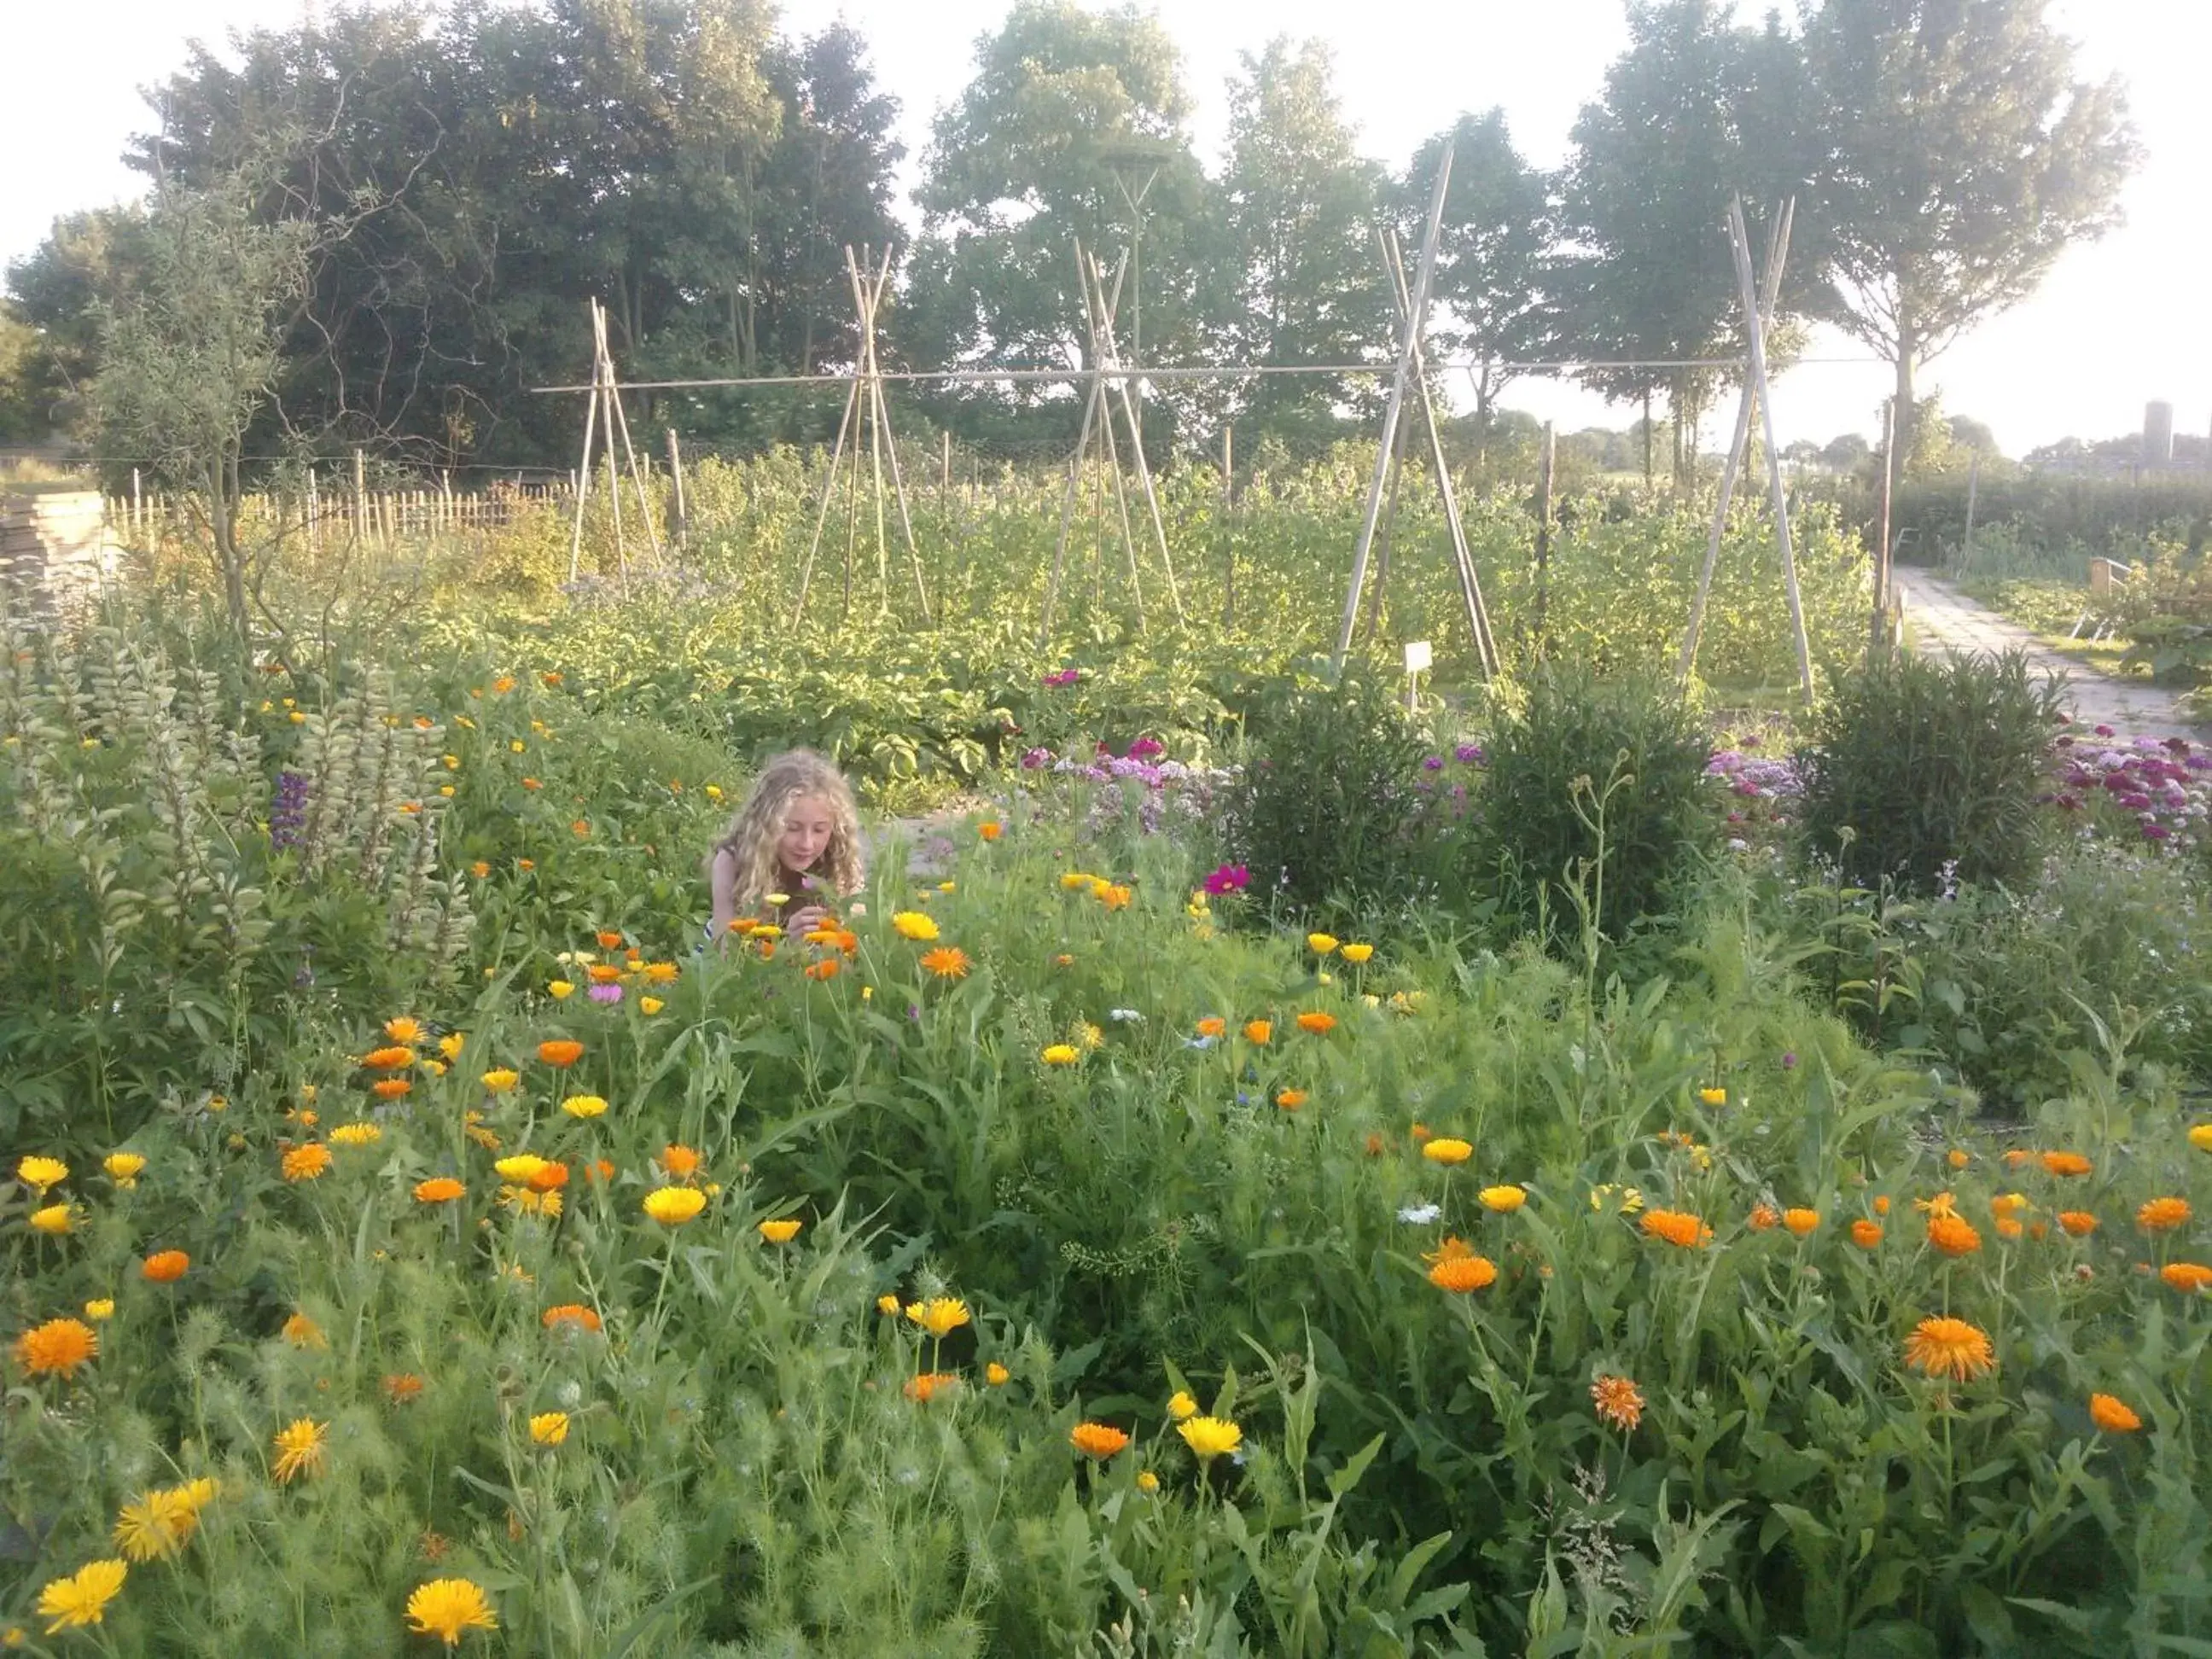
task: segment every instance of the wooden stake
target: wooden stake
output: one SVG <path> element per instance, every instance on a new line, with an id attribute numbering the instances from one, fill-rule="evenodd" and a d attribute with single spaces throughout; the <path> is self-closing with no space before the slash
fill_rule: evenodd
<path id="1" fill-rule="evenodd" d="M 673 504 L 672 535 L 680 547 L 688 536 L 688 509 L 678 434 L 672 425 L 665 429 L 671 476 L 672 480 Z"/>
<path id="2" fill-rule="evenodd" d="M 816 559 L 823 531 L 841 457 L 858 406 L 860 392 L 860 379 L 857 372 L 849 380 L 848 393 L 826 469 L 815 525 L 803 566 L 793 617 L 794 623 L 804 616 Z"/>
<path id="3" fill-rule="evenodd" d="M 1235 581 L 1233 425 L 1225 423 L 1222 434 L 1222 507 L 1224 531 L 1224 605 L 1223 620 L 1224 628 L 1233 627 L 1235 610 Z"/>
<path id="4" fill-rule="evenodd" d="M 1533 637 L 1538 654 L 1542 655 L 1546 635 L 1548 599 L 1548 565 L 1551 538 L 1555 459 L 1555 428 L 1548 421 L 1542 428 L 1535 544 L 1535 590 L 1533 608 Z"/>
<path id="5" fill-rule="evenodd" d="M 1962 574 L 1967 569 L 1971 561 L 1977 503 L 1979 453 L 1977 450 L 1970 459 L 1969 489 L 1962 547 L 1960 563 Z"/>
<path id="6" fill-rule="evenodd" d="M 1874 562 L 1873 604 L 1870 624 L 1870 649 L 1878 655 L 1887 644 L 1887 612 L 1890 577 L 1893 486 L 1897 470 L 1894 453 L 1897 428 L 1895 404 L 1893 398 L 1885 408 L 1881 471 L 1878 506 L 1878 544 Z"/>
<path id="7" fill-rule="evenodd" d="M 598 305 L 595 299 L 590 301 L 594 344 L 592 392 L 587 398 L 587 411 L 582 456 L 578 468 L 568 581 L 573 585 L 577 577 L 586 500 L 592 475 L 592 450 L 599 404 L 598 341 L 599 337 Z M 356 451 L 357 480 L 361 453 Z"/>

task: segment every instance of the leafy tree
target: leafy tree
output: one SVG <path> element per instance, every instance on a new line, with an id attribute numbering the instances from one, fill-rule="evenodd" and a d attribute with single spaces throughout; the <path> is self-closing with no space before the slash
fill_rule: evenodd
<path id="1" fill-rule="evenodd" d="M 85 416 L 84 393 L 98 366 L 100 325 L 94 305 L 101 295 L 117 293 L 139 252 L 137 243 L 143 230 L 144 212 L 135 205 L 76 213 L 58 219 L 46 239 L 31 254 L 10 264 L 6 282 L 15 315 L 33 335 L 19 364 L 15 396 L 22 401 L 31 428 L 36 432 L 75 430 Z"/>
<path id="2" fill-rule="evenodd" d="M 1871 445 L 1861 433 L 1850 432 L 1838 435 L 1820 449 L 1820 455 L 1825 464 L 1838 471 L 1854 470 L 1868 459 L 1873 452 Z"/>
<path id="3" fill-rule="evenodd" d="M 1055 368 L 1088 362 L 1077 243 L 1110 266 L 1123 247 L 1132 249 L 1132 268 L 1117 325 L 1126 352 L 1139 344 L 1146 357 L 1188 360 L 1199 355 L 1195 252 L 1209 195 L 1187 131 L 1191 106 L 1176 52 L 1163 26 L 1129 6 L 1093 14 L 1064 0 L 1024 0 L 998 32 L 978 40 L 975 78 L 937 120 L 917 200 L 925 213 L 926 237 L 916 251 L 901 319 L 901 341 L 921 362 Z M 1066 397 L 1064 389 L 1028 387 L 1013 394 L 1018 403 Z M 970 419 L 988 398 L 945 398 L 946 409 L 967 404 Z"/>
<path id="4" fill-rule="evenodd" d="M 1226 233 L 1220 291 L 1236 294 L 1236 309 L 1222 336 L 1240 362 L 1273 366 L 1335 364 L 1384 360 L 1395 334 L 1389 283 L 1378 242 L 1383 174 L 1358 155 L 1333 88 L 1328 51 L 1318 40 L 1293 45 L 1279 36 L 1258 55 L 1244 54 L 1242 75 L 1231 82 L 1228 160 L 1221 186 Z M 1370 401 L 1342 377 L 1285 376 L 1256 378 L 1243 392 L 1239 418 L 1259 434 L 1280 435 L 1295 453 L 1316 453 L 1342 434 L 1344 408 Z"/>
<path id="5" fill-rule="evenodd" d="M 18 442 L 43 435 L 48 428 L 48 419 L 38 384 L 39 337 L 35 330 L 21 319 L 15 307 L 0 300 L 0 441 Z"/>
<path id="6" fill-rule="evenodd" d="M 2032 293 L 2066 245 L 2100 235 L 2118 222 L 2118 190 L 2138 159 L 2118 81 L 2091 85 L 2075 80 L 2073 47 L 2044 22 L 2044 0 L 1803 0 L 1803 39 L 1813 94 L 1807 128 L 1823 140 L 1817 166 L 1827 315 L 1895 365 L 1894 406 L 1904 413 L 1899 453 L 1912 456 L 1916 370 L 1981 319 L 2001 312 Z"/>
<path id="7" fill-rule="evenodd" d="M 1755 226 L 1760 204 L 1790 193 L 1800 153 L 1786 119 L 1792 50 L 1773 19 L 1762 32 L 1735 28 L 1716 0 L 1634 0 L 1629 11 L 1631 45 L 1607 71 L 1602 99 L 1585 107 L 1574 127 L 1563 199 L 1563 232 L 1569 248 L 1560 265 L 1566 337 L 1595 357 L 1674 363 L 1736 353 L 1741 312 L 1732 254 L 1724 228 L 1730 198 L 1741 194 Z M 1644 400 L 1664 392 L 1673 417 L 1674 477 L 1684 481 L 1693 461 L 1695 423 L 1721 378 L 1711 368 L 1638 367 L 1587 370 L 1582 378 L 1610 397 Z"/>
<path id="8" fill-rule="evenodd" d="M 1474 439 L 1479 452 L 1487 444 L 1497 395 L 1514 376 L 1502 363 L 1539 357 L 1553 344 L 1557 319 L 1546 287 L 1553 214 L 1549 179 L 1514 150 L 1502 109 L 1463 115 L 1449 128 L 1427 140 L 1415 154 L 1399 192 L 1399 222 L 1409 259 L 1417 256 L 1437 167 L 1448 147 L 1453 164 L 1443 206 L 1434 291 L 1441 324 L 1433 332 L 1438 348 L 1474 361 Z"/>

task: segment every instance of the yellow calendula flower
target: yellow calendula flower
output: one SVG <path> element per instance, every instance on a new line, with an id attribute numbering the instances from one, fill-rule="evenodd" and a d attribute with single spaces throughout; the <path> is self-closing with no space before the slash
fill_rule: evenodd
<path id="1" fill-rule="evenodd" d="M 532 1416 L 529 1420 L 529 1432 L 533 1443 L 549 1446 L 559 1446 L 564 1443 L 568 1432 L 570 1419 L 565 1412 L 553 1411 Z"/>
<path id="2" fill-rule="evenodd" d="M 661 1187 L 647 1194 L 641 1203 L 646 1215 L 661 1224 L 671 1226 L 680 1225 L 696 1218 L 704 1209 L 707 1200 L 706 1195 L 696 1188 L 689 1187 Z"/>
<path id="3" fill-rule="evenodd" d="M 1181 1423 L 1198 1414 L 1199 1409 L 1198 1402 L 1188 1391 L 1179 1390 L 1171 1396 L 1166 1408 L 1170 1419 Z"/>
<path id="4" fill-rule="evenodd" d="M 83 1312 L 87 1318 L 96 1322 L 105 1321 L 112 1317 L 115 1310 L 115 1302 L 111 1298 L 94 1298 L 84 1304 Z"/>
<path id="5" fill-rule="evenodd" d="M 453 1032 L 440 1039 L 438 1045 L 440 1051 L 449 1062 L 458 1062 L 465 1044 L 465 1034 L 459 1032 Z"/>
<path id="6" fill-rule="evenodd" d="M 42 1194 L 52 1187 L 67 1179 L 70 1172 L 67 1164 L 53 1158 L 34 1155 L 23 1157 L 19 1162 L 16 1171 L 17 1178 Z"/>
<path id="7" fill-rule="evenodd" d="M 371 1145 L 380 1139 L 383 1132 L 378 1125 L 365 1121 L 356 1121 L 337 1126 L 330 1130 L 329 1139 L 334 1144 L 356 1148 Z"/>
<path id="8" fill-rule="evenodd" d="M 1334 936 L 1325 933 L 1315 932 L 1307 935 L 1307 943 L 1310 949 L 1316 954 L 1325 957 L 1335 951 L 1339 945 L 1339 940 Z"/>
<path id="9" fill-rule="evenodd" d="M 1157 1474 L 1149 1469 L 1139 1473 L 1136 1478 L 1136 1483 L 1139 1488 L 1148 1494 L 1156 1493 L 1159 1489 L 1160 1482 Z"/>
<path id="10" fill-rule="evenodd" d="M 665 1005 L 663 1000 L 648 995 L 641 995 L 637 1005 L 641 1013 L 648 1017 L 653 1016 L 663 1011 Z"/>
<path id="11" fill-rule="evenodd" d="M 519 1073 L 512 1069 L 496 1068 L 482 1073 L 481 1081 L 487 1091 L 495 1093 L 507 1092 L 517 1087 L 520 1080 Z"/>
<path id="12" fill-rule="evenodd" d="M 757 1231 L 764 1241 L 775 1244 L 786 1243 L 795 1238 L 804 1225 L 800 1218 L 787 1218 L 764 1220 L 757 1224 Z"/>
<path id="13" fill-rule="evenodd" d="M 274 1437 L 274 1449 L 277 1454 L 272 1472 L 279 1484 L 289 1484 L 300 1474 L 318 1475 L 322 1472 L 327 1457 L 326 1425 L 303 1416 L 292 1422 Z"/>
<path id="14" fill-rule="evenodd" d="M 994 1360 L 987 1365 L 985 1373 L 987 1383 L 994 1388 L 1005 1386 L 1010 1380 L 1012 1373 L 1006 1365 Z"/>
<path id="15" fill-rule="evenodd" d="M 887 1292 L 879 1296 L 876 1302 L 879 1313 L 888 1316 L 896 1316 L 902 1311 L 900 1302 L 896 1296 Z"/>
<path id="16" fill-rule="evenodd" d="M 409 1596 L 405 1608 L 409 1629 L 416 1634 L 438 1637 L 447 1648 L 458 1646 L 464 1633 L 470 1630 L 494 1631 L 500 1627 L 483 1589 L 471 1581 L 461 1577 L 431 1580 L 417 1587 Z"/>
<path id="17" fill-rule="evenodd" d="M 1193 1452 L 1203 1461 L 1236 1451 L 1242 1443 L 1241 1429 L 1233 1421 L 1200 1415 L 1178 1425 L 1177 1431 Z"/>
<path id="18" fill-rule="evenodd" d="M 562 1109 L 564 1113 L 580 1120 L 593 1119 L 603 1115 L 608 1110 L 608 1103 L 602 1097 L 593 1095 L 575 1095 L 565 1098 L 562 1103 Z"/>
<path id="19" fill-rule="evenodd" d="M 547 988 L 549 994 L 557 1000 L 564 1000 L 572 995 L 576 988 L 574 982 L 564 980 L 555 980 L 549 982 Z"/>
<path id="20" fill-rule="evenodd" d="M 1464 1139 L 1452 1137 L 1436 1137 L 1427 1140 L 1422 1146 L 1422 1155 L 1426 1160 L 1449 1165 L 1464 1164 L 1472 1156 L 1473 1146 Z"/>
<path id="21" fill-rule="evenodd" d="M 895 913 L 891 918 L 891 924 L 895 931 L 905 939 L 918 942 L 934 942 L 939 936 L 939 929 L 934 919 L 921 912 L 909 910 Z"/>
<path id="22" fill-rule="evenodd" d="M 72 1206 L 66 1202 L 45 1206 L 33 1212 L 28 1218 L 28 1223 L 33 1231 L 49 1236 L 63 1236 L 73 1231 L 76 1218 Z"/>
<path id="23" fill-rule="evenodd" d="M 1714 1087 L 1707 1087 L 1699 1089 L 1698 1095 L 1701 1103 L 1708 1106 L 1717 1107 L 1726 1103 L 1727 1093 L 1724 1088 Z"/>
<path id="24" fill-rule="evenodd" d="M 940 1340 L 953 1330 L 970 1322 L 971 1314 L 962 1298 L 939 1297 L 908 1305 L 905 1310 L 907 1318 Z"/>
<path id="25" fill-rule="evenodd" d="M 1512 1184 L 1500 1184 L 1482 1188 L 1478 1196 L 1485 1207 L 1496 1212 L 1507 1213 L 1519 1210 L 1526 1202 L 1528 1194 L 1524 1188 Z"/>
<path id="26" fill-rule="evenodd" d="M 65 1630 L 103 1623 L 105 1606 L 121 1589 L 128 1571 L 127 1564 L 119 1559 L 91 1561 L 74 1574 L 52 1580 L 42 1588 L 36 1606 L 37 1615 L 48 1620 L 47 1633 L 53 1636 Z"/>
<path id="27" fill-rule="evenodd" d="M 118 1187 L 127 1189 L 135 1187 L 137 1178 L 147 1167 L 148 1160 L 143 1155 L 131 1152 L 118 1152 L 108 1155 L 103 1161 L 103 1168 Z"/>
<path id="28" fill-rule="evenodd" d="M 1364 964 L 1371 958 L 1375 948 L 1371 944 L 1361 943 L 1345 944 L 1341 948 L 1340 953 L 1343 960 L 1354 965 Z"/>
<path id="29" fill-rule="evenodd" d="M 1057 1066 L 1074 1066 L 1080 1059 L 1079 1051 L 1073 1045 L 1066 1043 L 1054 1043 L 1045 1047 L 1041 1052 L 1040 1058 L 1045 1065 Z"/>

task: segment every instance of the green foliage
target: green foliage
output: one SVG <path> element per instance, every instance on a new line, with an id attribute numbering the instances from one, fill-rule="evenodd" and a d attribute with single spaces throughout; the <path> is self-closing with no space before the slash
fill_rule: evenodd
<path id="1" fill-rule="evenodd" d="M 1818 858 L 1836 858 L 1847 881 L 1865 888 L 1892 881 L 1910 893 L 1928 894 L 1951 879 L 1979 884 L 2021 882 L 2032 870 L 2045 838 L 2036 797 L 2047 788 L 2051 742 L 2063 709 L 2063 691 L 2052 679 L 2031 679 L 2026 654 L 2014 651 L 1996 659 L 1967 656 L 1937 659 L 1890 653 L 1837 678 L 1814 720 L 1806 760 L 1805 837 Z"/>
<path id="2" fill-rule="evenodd" d="M 1246 715 L 1249 744 L 1223 809 L 1222 837 L 1232 860 L 1249 866 L 1255 901 L 1284 902 L 1291 911 L 1355 914 L 1362 905 L 1384 904 L 1411 896 L 1420 878 L 1413 849 L 1427 804 L 1416 788 L 1425 744 L 1387 682 L 1353 672 L 1336 683 L 1301 674 L 1257 691 Z"/>
<path id="3" fill-rule="evenodd" d="M 1601 677 L 1586 669 L 1547 663 L 1529 676 L 1524 703 L 1490 734 L 1479 829 L 1473 841 L 1474 868 L 1498 887 L 1505 915 L 1522 930 L 1546 929 L 1555 943 L 1574 936 L 1582 926 L 1573 895 L 1584 889 L 1596 930 L 1618 945 L 1638 921 L 1661 915 L 1712 836 L 1713 818 L 1700 793 L 1709 747 L 1700 722 L 1674 688 L 1646 676 Z"/>

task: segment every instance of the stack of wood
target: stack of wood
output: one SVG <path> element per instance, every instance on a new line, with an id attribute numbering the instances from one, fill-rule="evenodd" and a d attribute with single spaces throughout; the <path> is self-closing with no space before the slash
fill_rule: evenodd
<path id="1" fill-rule="evenodd" d="M 14 605 L 41 616 L 80 617 L 90 608 L 118 568 L 119 550 L 107 527 L 102 497 L 97 491 L 47 490 L 0 496 L 0 586 Z"/>

